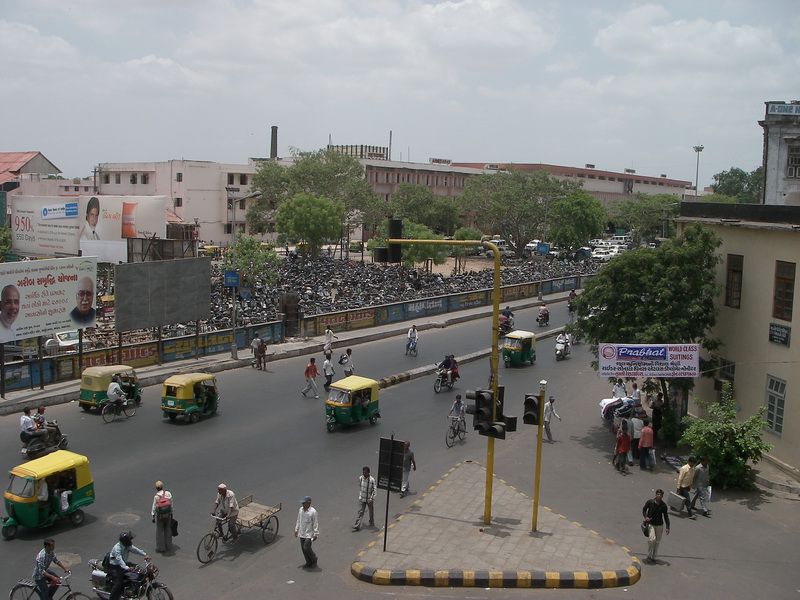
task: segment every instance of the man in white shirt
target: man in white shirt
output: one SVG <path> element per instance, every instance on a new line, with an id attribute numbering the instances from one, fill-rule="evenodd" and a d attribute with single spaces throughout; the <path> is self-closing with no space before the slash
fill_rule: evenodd
<path id="1" fill-rule="evenodd" d="M 316 567 L 317 563 L 317 556 L 313 551 L 312 544 L 318 537 L 319 533 L 318 518 L 317 511 L 311 505 L 311 496 L 304 496 L 301 507 L 299 510 L 294 532 L 294 536 L 300 538 L 301 549 L 306 562 L 304 566 L 306 568 Z"/>
<path id="2" fill-rule="evenodd" d="M 552 416 L 558 417 L 559 421 L 562 420 L 554 408 L 555 397 L 550 396 L 548 401 L 544 407 L 544 414 L 543 419 L 545 432 L 547 436 L 549 443 L 553 441 L 550 428 L 550 423 Z"/>

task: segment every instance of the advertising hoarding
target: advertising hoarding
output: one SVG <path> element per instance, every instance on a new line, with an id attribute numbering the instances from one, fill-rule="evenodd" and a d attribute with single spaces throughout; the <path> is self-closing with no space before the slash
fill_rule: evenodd
<path id="1" fill-rule="evenodd" d="M 602 343 L 598 346 L 599 374 L 604 377 L 650 377 L 673 378 L 694 378 L 699 376 L 699 344 L 624 344 Z"/>
<path id="2" fill-rule="evenodd" d="M 115 250 L 115 246 L 119 246 L 122 253 L 126 253 L 125 240 L 129 238 L 166 238 L 165 196 L 117 196 L 95 195 L 75 198 L 20 196 L 14 198 L 11 214 L 12 248 L 19 255 L 48 257 L 59 256 L 78 256 L 81 249 L 86 254 L 97 255 L 100 262 L 118 262 L 120 250 Z M 84 242 L 104 242 L 84 247 Z M 104 256 L 107 247 L 109 256 Z"/>
<path id="3" fill-rule="evenodd" d="M 0 344 L 71 329 L 94 327 L 96 315 L 96 269 L 97 261 L 95 257 L 77 257 L 70 258 L 0 263 Z"/>

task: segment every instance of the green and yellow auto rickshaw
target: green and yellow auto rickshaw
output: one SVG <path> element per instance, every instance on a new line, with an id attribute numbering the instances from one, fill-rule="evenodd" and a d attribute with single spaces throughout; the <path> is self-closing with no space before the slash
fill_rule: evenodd
<path id="1" fill-rule="evenodd" d="M 46 456 L 15 467 L 10 471 L 10 482 L 4 494 L 4 503 L 7 516 L 2 525 L 2 537 L 8 540 L 16 536 L 19 526 L 30 528 L 43 528 L 51 526 L 59 519 L 68 518 L 74 526 L 80 525 L 86 519 L 82 508 L 93 503 L 95 499 L 93 480 L 89 468 L 89 462 L 87 457 L 64 450 L 59 450 Z"/>
<path id="2" fill-rule="evenodd" d="M 532 366 L 536 360 L 535 343 L 536 337 L 534 333 L 522 330 L 514 330 L 506 335 L 503 345 L 502 352 L 503 360 L 506 367 L 522 365 L 528 361 Z"/>
<path id="3" fill-rule="evenodd" d="M 170 376 L 163 384 L 161 406 L 164 416 L 173 421 L 179 416 L 192 423 L 199 421 L 201 417 L 216 414 L 219 402 L 219 396 L 215 378 L 212 374 L 199 372 Z"/>
<path id="4" fill-rule="evenodd" d="M 378 398 L 378 381 L 360 376 L 352 375 L 333 383 L 330 387 L 325 405 L 326 424 L 328 432 L 333 432 L 337 425 L 348 425 L 367 420 L 374 426 L 380 416 Z"/>
<path id="5" fill-rule="evenodd" d="M 113 376 L 117 376 L 121 388 L 129 400 L 134 400 L 138 406 L 141 402 L 141 389 L 137 375 L 133 367 L 126 365 L 104 365 L 85 368 L 81 376 L 81 384 L 79 400 L 80 407 L 85 411 L 100 410 L 107 399 L 107 390 Z"/>

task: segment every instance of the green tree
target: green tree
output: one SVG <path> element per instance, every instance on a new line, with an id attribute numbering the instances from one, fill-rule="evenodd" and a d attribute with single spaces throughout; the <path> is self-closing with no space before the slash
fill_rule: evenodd
<path id="1" fill-rule="evenodd" d="M 552 201 L 574 193 L 581 188 L 581 184 L 573 182 L 563 182 L 543 172 L 525 173 L 517 171 L 505 172 L 501 171 L 490 175 L 480 175 L 472 177 L 467 181 L 462 199 L 462 205 L 479 218 L 481 225 L 495 234 L 501 235 L 515 251 L 517 256 L 521 256 L 526 244 L 536 237 L 543 238 L 547 237 L 548 214 Z"/>
<path id="2" fill-rule="evenodd" d="M 660 194 L 652 195 L 637 193 L 632 199 L 619 202 L 613 205 L 611 212 L 611 218 L 616 225 L 635 231 L 634 243 L 637 243 L 643 239 L 653 239 L 657 237 L 671 237 L 673 233 L 673 222 L 679 213 L 680 197 L 668 194 Z"/>
<path id="3" fill-rule="evenodd" d="M 586 244 L 589 239 L 599 236 L 603 231 L 607 218 L 606 211 L 598 200 L 583 190 L 577 190 L 566 197 L 555 201 L 551 207 L 550 228 L 552 241 L 563 249 L 572 251 Z"/>
<path id="4" fill-rule="evenodd" d="M 339 239 L 344 211 L 344 205 L 339 201 L 333 201 L 327 198 L 308 193 L 298 193 L 291 198 L 282 202 L 277 210 L 276 217 L 276 228 L 281 242 L 289 242 L 300 245 L 301 249 L 314 257 L 318 256 L 323 244 Z"/>
<path id="5" fill-rule="evenodd" d="M 680 441 L 690 447 L 692 454 L 698 457 L 708 456 L 710 465 L 710 475 L 712 483 L 723 488 L 732 487 L 753 488 L 753 473 L 748 462 L 756 463 L 761 459 L 763 454 L 771 449 L 771 445 L 762 439 L 763 431 L 767 424 L 763 417 L 765 406 L 760 407 L 754 414 L 744 421 L 737 421 L 736 406 L 731 383 L 726 382 L 723 387 L 720 402 L 697 401 L 706 416 L 696 418 L 688 416 L 683 419 L 685 431 Z"/>
<path id="6" fill-rule="evenodd" d="M 739 203 L 760 203 L 763 186 L 763 168 L 759 167 L 751 172 L 747 172 L 740 168 L 734 167 L 729 170 L 720 172 L 713 176 L 714 183 L 712 184 L 712 188 L 715 194 L 721 194 L 727 196 L 735 197 Z"/>
<path id="7" fill-rule="evenodd" d="M 258 278 L 263 279 L 270 283 L 274 283 L 277 278 L 278 257 L 275 251 L 270 247 L 264 246 L 257 238 L 239 233 L 233 246 L 223 257 L 223 269 L 237 270 L 246 281 L 253 281 Z"/>
<path id="8" fill-rule="evenodd" d="M 11 230 L 7 227 L 0 227 L 0 262 L 11 250 L 12 245 L 11 236 Z"/>

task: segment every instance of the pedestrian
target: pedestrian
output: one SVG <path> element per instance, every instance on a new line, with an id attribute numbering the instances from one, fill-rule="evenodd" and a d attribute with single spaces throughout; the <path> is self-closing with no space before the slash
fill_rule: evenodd
<path id="1" fill-rule="evenodd" d="M 651 401 L 650 407 L 652 411 L 651 415 L 654 434 L 654 439 L 658 439 L 658 433 L 661 428 L 663 415 L 664 404 L 663 397 L 663 393 L 659 392 L 654 400 Z"/>
<path id="2" fill-rule="evenodd" d="M 550 396 L 548 401 L 544 407 L 544 414 L 543 419 L 545 432 L 547 436 L 548 442 L 553 443 L 550 426 L 551 417 L 553 416 L 557 417 L 560 421 L 562 420 L 554 408 L 554 404 L 555 400 L 554 396 Z"/>
<path id="3" fill-rule="evenodd" d="M 664 493 L 662 489 L 657 489 L 654 498 L 647 501 L 644 505 L 642 511 L 645 523 L 649 524 L 648 547 L 648 555 L 644 562 L 651 564 L 655 563 L 658 549 L 662 536 L 665 523 L 666 525 L 666 534 L 669 535 L 670 529 L 670 521 L 666 503 L 662 502 Z"/>
<path id="4" fill-rule="evenodd" d="M 256 334 L 250 344 L 251 350 L 254 357 L 257 355 L 258 347 L 259 347 L 260 339 L 258 335 Z"/>
<path id="5" fill-rule="evenodd" d="M 612 398 L 627 398 L 627 390 L 621 378 L 618 378 L 614 384 L 612 388 Z"/>
<path id="6" fill-rule="evenodd" d="M 648 469 L 653 471 L 654 461 L 652 456 L 654 447 L 654 432 L 649 420 L 645 418 L 643 421 L 643 425 L 640 434 L 638 451 L 640 468 L 642 470 Z"/>
<path id="7" fill-rule="evenodd" d="M 354 364 L 352 357 L 352 348 L 347 348 L 346 352 L 340 356 L 339 360 L 339 364 L 343 366 L 344 375 L 349 376 L 353 375 L 355 369 Z"/>
<path id="8" fill-rule="evenodd" d="M 307 392 L 313 389 L 315 398 L 318 399 L 319 395 L 317 386 L 315 380 L 319 373 L 315 362 L 315 358 L 311 357 L 308 364 L 306 366 L 304 373 L 306 384 L 305 388 L 300 392 L 305 398 Z"/>
<path id="9" fill-rule="evenodd" d="M 639 449 L 641 432 L 644 422 L 642 417 L 646 417 L 646 413 L 643 414 L 643 409 L 635 407 L 630 422 L 632 430 L 631 450 L 631 454 L 628 461 L 630 465 L 634 464 L 632 459 L 639 459 Z"/>
<path id="10" fill-rule="evenodd" d="M 616 435 L 614 463 L 616 469 L 623 474 L 628 472 L 627 465 L 627 453 L 630 447 L 630 437 L 628 431 L 628 421 L 623 419 L 620 427 Z"/>
<path id="11" fill-rule="evenodd" d="M 172 530 L 173 508 L 173 500 L 171 492 L 165 490 L 163 482 L 159 480 L 155 482 L 155 486 L 156 492 L 153 499 L 151 510 L 152 521 L 156 526 L 156 552 L 170 552 L 172 549 Z"/>
<path id="12" fill-rule="evenodd" d="M 305 559 L 305 568 L 316 567 L 318 558 L 312 548 L 312 543 L 317 539 L 319 534 L 318 515 L 316 509 L 311 506 L 312 497 L 306 495 L 302 501 L 298 514 L 294 532 L 294 536 L 300 538 L 300 543 L 302 552 Z"/>
<path id="13" fill-rule="evenodd" d="M 66 575 L 70 572 L 57 557 L 55 553 L 55 541 L 51 538 L 46 538 L 43 543 L 43 549 L 39 551 L 35 559 L 34 569 L 31 578 L 35 584 L 35 588 L 42 600 L 52 598 L 56 588 L 61 584 L 61 579 L 50 569 L 50 565 L 54 563 L 62 569 Z"/>
<path id="14" fill-rule="evenodd" d="M 339 339 L 333 332 L 329 325 L 327 325 L 324 333 L 325 341 L 324 345 L 323 350 L 326 355 L 332 353 L 332 345 L 333 339 Z"/>
<path id="15" fill-rule="evenodd" d="M 686 464 L 681 467 L 678 474 L 677 483 L 677 494 L 684 498 L 681 511 L 684 505 L 687 509 L 688 517 L 693 520 L 697 518 L 693 513 L 689 492 L 693 485 L 694 473 L 695 475 L 694 467 L 696 463 L 695 458 L 690 456 Z"/>
<path id="16" fill-rule="evenodd" d="M 703 456 L 698 464 L 694 467 L 693 486 L 695 492 L 692 498 L 691 507 L 693 510 L 698 499 L 700 500 L 701 510 L 701 514 L 706 517 L 710 517 L 710 511 L 708 507 L 710 500 L 708 492 L 710 479 L 708 467 L 708 456 Z"/>
<path id="17" fill-rule="evenodd" d="M 410 442 L 405 440 L 404 445 L 403 470 L 403 475 L 400 496 L 403 497 L 409 492 L 410 487 L 410 474 L 412 469 L 416 472 L 416 464 L 414 454 L 410 447 Z"/>
<path id="18" fill-rule="evenodd" d="M 376 483 L 374 478 L 370 474 L 370 469 L 367 465 L 362 468 L 362 474 L 359 478 L 359 494 L 358 498 L 359 508 L 355 522 L 352 530 L 357 531 L 360 529 L 362 520 L 366 509 L 369 508 L 369 526 L 374 527 L 374 501 L 376 493 Z"/>
<path id="19" fill-rule="evenodd" d="M 325 360 L 323 364 L 323 373 L 326 380 L 324 386 L 326 392 L 330 388 L 335 371 L 332 365 L 330 358 L 330 354 L 327 354 Z"/>

